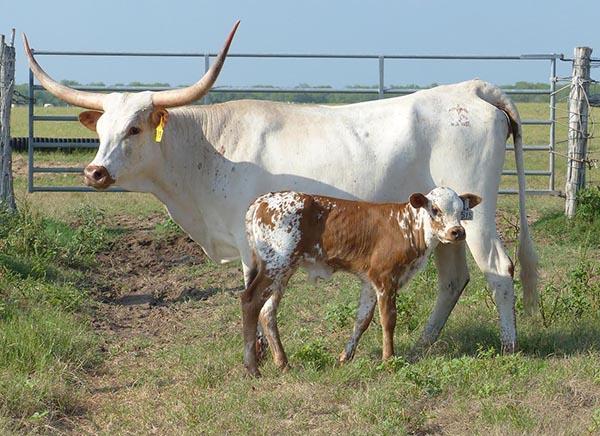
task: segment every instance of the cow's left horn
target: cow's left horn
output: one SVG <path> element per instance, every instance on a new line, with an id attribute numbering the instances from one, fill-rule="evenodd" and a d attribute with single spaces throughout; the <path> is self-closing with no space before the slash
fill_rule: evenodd
<path id="1" fill-rule="evenodd" d="M 30 67 L 35 76 L 43 87 L 52 94 L 62 100 L 70 104 L 88 109 L 103 110 L 102 103 L 105 95 L 101 93 L 96 93 L 76 90 L 61 84 L 50 77 L 45 72 L 39 65 L 35 59 L 31 51 L 26 35 L 23 33 L 23 39 L 25 52 L 29 60 Z"/>
<path id="2" fill-rule="evenodd" d="M 224 46 L 213 65 L 197 83 L 185 88 L 155 92 L 152 99 L 154 105 L 160 107 L 173 107 L 185 105 L 199 99 L 207 94 L 217 79 L 223 65 L 235 33 L 240 23 L 239 19 L 235 24 L 226 41 Z"/>

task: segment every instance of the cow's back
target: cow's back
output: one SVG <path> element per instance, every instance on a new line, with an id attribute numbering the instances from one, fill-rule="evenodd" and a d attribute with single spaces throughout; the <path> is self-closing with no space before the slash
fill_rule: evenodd
<path id="1" fill-rule="evenodd" d="M 475 176 L 483 171 L 490 176 L 501 170 L 508 127 L 504 114 L 477 96 L 474 90 L 478 80 L 421 91 L 408 96 L 341 106 L 299 105 L 253 101 L 232 102 L 230 108 L 235 114 L 231 128 L 223 129 L 220 138 L 212 138 L 224 152 L 224 156 L 236 162 L 252 162 L 274 176 L 269 182 L 269 190 L 294 190 L 346 198 L 374 201 L 404 201 L 412 192 L 426 191 L 437 185 L 449 185 L 458 190 L 470 188 Z M 482 163 L 490 162 L 492 157 L 493 166 L 481 168 Z"/>

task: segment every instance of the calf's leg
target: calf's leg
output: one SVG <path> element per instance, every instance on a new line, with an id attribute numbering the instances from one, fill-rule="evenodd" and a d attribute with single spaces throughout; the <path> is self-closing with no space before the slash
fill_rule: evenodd
<path id="1" fill-rule="evenodd" d="M 273 292 L 260 311 L 259 319 L 272 353 L 275 364 L 282 370 L 288 368 L 288 360 L 282 345 L 277 324 L 277 309 L 283 294 L 283 285 Z M 262 356 L 259 355 L 259 361 Z"/>
<path id="2" fill-rule="evenodd" d="M 353 358 L 360 338 L 371 322 L 377 300 L 376 294 L 371 285 L 368 281 L 363 281 L 361 290 L 359 306 L 357 312 L 357 316 L 352 335 L 345 348 L 339 358 L 340 363 L 347 362 Z"/>
<path id="3" fill-rule="evenodd" d="M 244 365 L 251 376 L 260 376 L 257 363 L 256 339 L 259 313 L 265 302 L 272 292 L 273 281 L 260 272 L 241 295 L 242 317 L 242 323 L 244 346 Z"/>
<path id="4" fill-rule="evenodd" d="M 255 342 L 256 352 L 258 362 L 262 361 L 266 353 L 268 346 L 268 342 L 263 330 L 264 326 L 263 327 L 262 323 L 258 325 L 257 330 L 256 338 Z M 244 281 L 245 288 L 247 288 L 258 273 L 257 268 L 251 260 L 246 261 L 242 261 L 242 267 L 243 271 Z M 252 259 L 248 254 L 247 259 Z"/>
<path id="5" fill-rule="evenodd" d="M 378 289 L 377 297 L 383 336 L 383 344 L 382 359 L 386 360 L 394 356 L 394 333 L 397 315 L 396 308 L 396 291 L 390 288 L 385 288 L 380 291 Z"/>

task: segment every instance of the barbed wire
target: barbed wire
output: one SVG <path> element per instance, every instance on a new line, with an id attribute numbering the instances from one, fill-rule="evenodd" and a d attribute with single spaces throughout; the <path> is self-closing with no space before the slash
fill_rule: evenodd
<path id="1" fill-rule="evenodd" d="M 15 89 L 13 92 L 13 95 L 12 102 L 16 104 L 24 104 L 29 103 L 30 100 L 33 100 L 34 105 L 36 103 L 35 98 L 31 99 L 29 96 L 22 93 Z"/>
<path id="2" fill-rule="evenodd" d="M 565 116 L 555 116 L 553 122 L 558 126 L 566 127 L 567 131 L 567 139 L 555 141 L 555 145 L 567 143 L 572 134 L 577 134 L 586 138 L 587 142 L 586 152 L 584 157 L 577 157 L 562 153 L 551 149 L 550 153 L 560 156 L 587 166 L 588 169 L 598 169 L 600 160 L 590 156 L 599 152 L 589 152 L 592 147 L 595 136 L 595 132 L 596 124 L 589 93 L 586 89 L 585 85 L 596 84 L 600 82 L 593 79 L 586 79 L 578 78 L 574 81 L 572 76 L 554 78 L 554 82 L 570 82 L 549 94 L 554 97 L 554 107 L 551 103 L 549 108 L 553 109 L 555 114 L 558 112 Z M 582 114 L 569 109 L 569 97 L 574 91 L 574 87 L 578 88 L 585 102 L 586 110 Z M 572 125 L 573 117 L 577 117 L 575 129 Z M 584 129 L 584 115 L 587 115 L 587 124 Z M 568 89 L 570 92 L 563 92 Z"/>

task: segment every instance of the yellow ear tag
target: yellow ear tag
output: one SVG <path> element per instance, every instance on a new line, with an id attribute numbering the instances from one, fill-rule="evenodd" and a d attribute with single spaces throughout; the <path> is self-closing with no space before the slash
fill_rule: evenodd
<path id="1" fill-rule="evenodd" d="M 164 131 L 165 121 L 164 123 L 164 118 L 165 117 L 161 116 L 160 121 L 157 127 L 156 128 L 155 137 L 155 141 L 157 142 L 161 142 Z"/>

